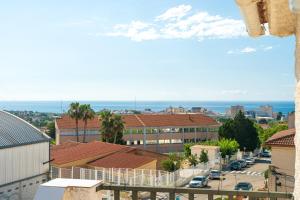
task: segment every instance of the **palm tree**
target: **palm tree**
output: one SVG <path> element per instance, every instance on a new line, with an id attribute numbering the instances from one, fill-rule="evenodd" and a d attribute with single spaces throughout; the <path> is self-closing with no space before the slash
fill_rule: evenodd
<path id="1" fill-rule="evenodd" d="M 82 119 L 84 122 L 84 128 L 83 143 L 87 142 L 86 141 L 86 134 L 87 122 L 95 117 L 95 113 L 93 109 L 91 108 L 90 104 L 84 104 L 80 106 L 80 109 L 82 113 Z"/>
<path id="2" fill-rule="evenodd" d="M 75 119 L 76 128 L 76 132 L 77 142 L 79 142 L 79 137 L 78 122 L 81 118 L 82 120 L 82 112 L 80 108 L 80 104 L 77 102 L 72 102 L 69 107 L 69 109 L 67 113 L 68 113 L 69 117 L 72 117 L 70 118 Z"/>
<path id="3" fill-rule="evenodd" d="M 124 128 L 124 123 L 122 119 L 121 115 L 114 115 L 113 122 L 114 138 L 114 144 L 119 143 L 123 143 L 122 136 L 124 135 L 122 135 Z"/>
<path id="4" fill-rule="evenodd" d="M 123 143 L 122 138 L 123 135 L 122 135 L 124 128 L 124 123 L 121 116 L 120 115 L 116 115 L 112 113 L 109 111 L 104 111 L 100 113 L 101 123 L 101 128 L 100 130 L 102 134 L 102 141 L 112 143 L 118 144 L 122 144 Z"/>

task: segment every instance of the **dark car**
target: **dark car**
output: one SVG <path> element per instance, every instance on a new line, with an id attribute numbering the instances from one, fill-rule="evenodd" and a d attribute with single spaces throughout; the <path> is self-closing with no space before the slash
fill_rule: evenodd
<path id="1" fill-rule="evenodd" d="M 221 179 L 222 173 L 221 171 L 217 170 L 211 170 L 209 176 L 209 178 L 213 180 L 214 179 Z"/>
<path id="2" fill-rule="evenodd" d="M 252 191 L 253 189 L 253 187 L 251 183 L 247 182 L 240 182 L 235 186 L 234 190 L 239 190 L 248 191 Z"/>
<path id="3" fill-rule="evenodd" d="M 243 159 L 239 160 L 236 161 L 240 163 L 242 168 L 248 167 L 247 166 L 247 162 Z"/>
<path id="4" fill-rule="evenodd" d="M 242 168 L 242 167 L 241 163 L 240 163 L 236 161 L 234 162 L 232 162 L 229 166 L 230 170 L 241 170 Z"/>

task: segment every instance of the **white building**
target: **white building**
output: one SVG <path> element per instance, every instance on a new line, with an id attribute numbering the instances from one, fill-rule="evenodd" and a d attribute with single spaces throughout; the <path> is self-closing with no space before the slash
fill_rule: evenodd
<path id="1" fill-rule="evenodd" d="M 13 115 L 3 111 L 0 111 L 0 199 L 28 200 L 32 200 L 39 185 L 43 182 L 47 181 L 47 174 L 49 171 L 49 156 L 50 138 L 36 128 L 25 121 Z"/>

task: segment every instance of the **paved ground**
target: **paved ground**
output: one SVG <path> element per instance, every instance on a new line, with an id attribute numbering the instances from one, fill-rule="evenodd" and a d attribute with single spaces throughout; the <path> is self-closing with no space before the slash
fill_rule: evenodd
<path id="1" fill-rule="evenodd" d="M 215 189 L 232 190 L 233 190 L 235 185 L 239 182 L 250 182 L 253 186 L 254 190 L 258 190 L 259 188 L 263 188 L 264 184 L 264 171 L 268 169 L 269 163 L 268 161 L 264 160 L 259 160 L 255 165 L 246 168 L 241 171 L 229 171 L 225 172 L 225 180 L 221 181 L 217 180 L 209 180 L 208 186 L 207 188 Z M 203 199 L 203 200 L 207 199 L 207 195 L 195 195 L 196 199 Z M 187 199 L 187 195 L 179 195 L 181 200 L 183 200 Z"/>

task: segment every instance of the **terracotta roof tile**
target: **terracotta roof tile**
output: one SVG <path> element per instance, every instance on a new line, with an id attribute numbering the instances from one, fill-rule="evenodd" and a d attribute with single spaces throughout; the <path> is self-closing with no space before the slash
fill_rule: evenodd
<path id="1" fill-rule="evenodd" d="M 121 151 L 131 150 L 133 148 L 125 146 L 107 143 L 96 141 L 88 143 L 84 143 L 68 142 L 60 145 L 52 146 L 51 149 L 51 160 L 53 159 L 52 163 L 55 164 L 60 165 L 84 159 L 93 158 L 97 157 L 97 158 L 105 156 L 109 154 Z"/>
<path id="2" fill-rule="evenodd" d="M 144 156 L 141 156 L 129 153 L 125 153 L 121 152 L 122 153 L 116 153 L 97 160 L 92 162 L 88 163 L 88 165 L 94 167 L 113 168 L 132 168 L 130 169 L 138 168 L 146 164 L 155 160 L 157 160 L 156 159 Z"/>
<path id="3" fill-rule="evenodd" d="M 266 145 L 273 146 L 294 146 L 294 143 L 295 129 L 290 129 L 282 131 L 281 131 L 275 134 L 270 138 L 266 141 Z"/>
<path id="4" fill-rule="evenodd" d="M 123 119 L 125 123 L 125 127 L 164 127 L 186 127 L 201 126 L 214 125 L 218 125 L 218 122 L 212 118 L 201 114 L 140 114 L 138 115 L 122 115 Z M 56 122 L 59 129 L 75 129 L 75 122 L 76 121 L 65 115 L 60 118 L 56 119 Z M 88 121 L 87 128 L 90 129 L 99 129 L 100 125 L 99 118 L 97 117 L 92 120 Z M 84 124 L 82 120 L 79 120 L 79 128 L 83 128 Z"/>

